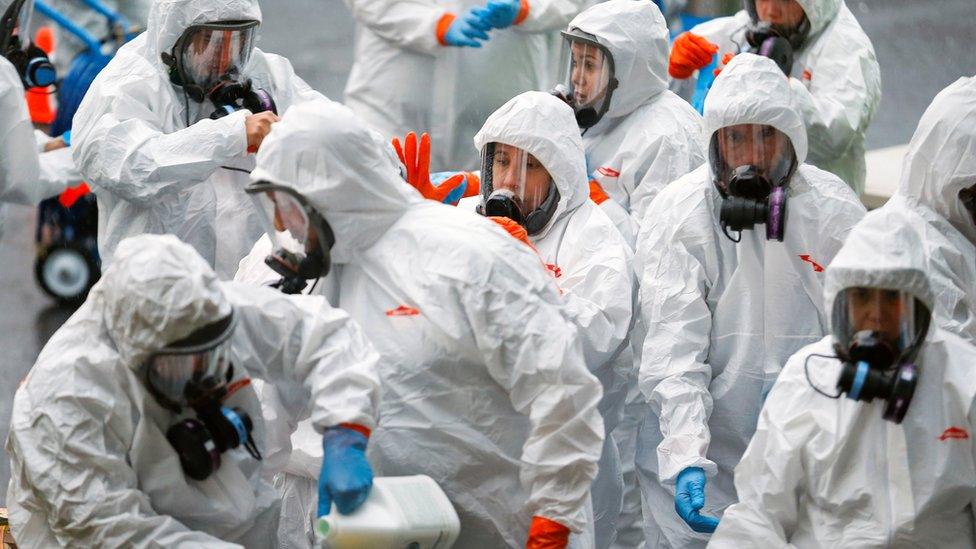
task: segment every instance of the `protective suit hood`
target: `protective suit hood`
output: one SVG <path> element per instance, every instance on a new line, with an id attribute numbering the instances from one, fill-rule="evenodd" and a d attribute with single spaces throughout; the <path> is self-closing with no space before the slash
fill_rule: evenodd
<path id="1" fill-rule="evenodd" d="M 933 210 L 946 219 L 970 241 L 976 244 L 976 223 L 959 198 L 959 193 L 962 189 L 976 185 L 976 78 L 962 78 L 938 94 L 921 119 L 909 146 L 909 151 L 904 160 L 902 176 L 898 193 Z"/>
<path id="2" fill-rule="evenodd" d="M 837 15 L 844 0 L 797 0 L 798 4 L 801 6 L 810 22 L 810 36 L 815 36 L 828 26 Z M 746 9 L 755 20 L 755 0 L 744 0 Z"/>
<path id="3" fill-rule="evenodd" d="M 839 293 L 847 288 L 860 286 L 905 291 L 910 293 L 923 303 L 929 311 L 934 311 L 935 295 L 930 284 L 926 266 L 925 247 L 918 232 L 908 225 L 887 227 L 882 231 L 860 229 L 848 239 L 827 268 L 824 290 L 824 295 L 828 319 L 833 320 L 834 303 Z"/>
<path id="4" fill-rule="evenodd" d="M 609 109 L 605 115 L 606 119 L 626 116 L 642 104 L 668 88 L 667 71 L 670 47 L 667 23 L 654 3 L 629 0 L 610 0 L 591 7 L 574 18 L 568 26 L 568 30 L 578 29 L 595 37 L 598 43 L 608 49 L 614 62 L 614 76 L 618 83 L 613 92 Z"/>
<path id="5" fill-rule="evenodd" d="M 807 134 L 802 117 L 793 103 L 790 82 L 772 59 L 748 53 L 742 53 L 735 56 L 724 68 L 716 79 L 705 101 L 704 112 L 706 135 L 709 141 L 720 128 L 742 124 L 762 124 L 772 126 L 783 133 L 790 139 L 797 157 L 797 165 L 805 163 L 808 151 Z"/>
<path id="6" fill-rule="evenodd" d="M 205 326 L 231 314 L 232 307 L 220 288 L 216 273 L 191 247 L 172 235 L 154 235 L 146 234 L 123 240 L 116 250 L 114 262 L 108 267 L 97 284 L 93 287 L 88 301 L 95 307 L 101 307 L 104 325 L 120 356 L 130 368 L 139 368 L 149 355 Z"/>
<path id="7" fill-rule="evenodd" d="M 310 101 L 290 108 L 263 142 L 256 158 L 256 168 L 251 175 L 252 182 L 265 181 L 289 187 L 307 199 L 330 224 L 337 240 L 331 250 L 333 262 L 347 263 L 353 252 L 370 247 L 409 207 L 423 200 L 403 179 L 391 147 L 371 130 L 345 106 L 329 101 Z"/>
<path id="8" fill-rule="evenodd" d="M 193 25 L 221 21 L 233 21 L 262 20 L 262 14 L 257 0 L 159 0 L 153 3 L 149 14 L 146 31 L 147 41 L 147 57 L 165 72 L 169 70 L 162 62 L 160 55 L 171 51 L 176 42 L 187 28 Z"/>
<path id="9" fill-rule="evenodd" d="M 520 148 L 534 156 L 548 171 L 561 196 L 556 211 L 545 228 L 532 238 L 541 239 L 547 234 L 555 221 L 580 207 L 588 198 L 585 155 L 579 128 L 572 110 L 568 105 L 549 93 L 530 91 L 514 97 L 491 115 L 474 138 L 475 147 L 480 151 L 489 143 L 497 142 Z"/>

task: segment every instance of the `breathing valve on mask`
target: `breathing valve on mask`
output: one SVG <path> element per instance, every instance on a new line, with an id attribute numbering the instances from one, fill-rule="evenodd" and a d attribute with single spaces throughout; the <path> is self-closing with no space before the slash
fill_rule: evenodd
<path id="1" fill-rule="evenodd" d="M 227 383 L 219 383 L 212 377 L 207 377 L 197 382 L 188 383 L 185 390 L 186 398 L 196 417 L 182 419 L 167 430 L 167 439 L 179 456 L 183 470 L 191 479 L 204 480 L 220 468 L 221 454 L 234 448 L 243 447 L 254 459 L 261 460 L 262 456 L 252 438 L 253 422 L 248 413 L 237 407 L 224 406 L 223 402 L 236 389 L 228 389 Z M 229 380 L 233 369 L 227 372 Z"/>
<path id="2" fill-rule="evenodd" d="M 507 189 L 500 189 L 492 192 L 485 201 L 483 206 L 478 207 L 479 212 L 488 217 L 506 217 L 524 226 L 525 222 L 518 199 L 513 192 Z"/>
<path id="3" fill-rule="evenodd" d="M 557 84 L 550 90 L 550 94 L 558 98 L 574 109 L 574 114 L 578 124 L 581 129 L 587 129 L 595 125 L 603 115 L 592 106 L 578 106 L 574 104 L 573 95 L 568 86 L 564 84 Z"/>
<path id="4" fill-rule="evenodd" d="M 243 82 L 244 83 L 228 80 L 222 80 L 209 92 L 208 96 L 217 109 L 210 115 L 211 119 L 216 120 L 245 108 L 255 114 L 268 111 L 278 115 L 276 104 L 269 92 L 261 88 L 254 88 L 250 79 Z"/>
<path id="5" fill-rule="evenodd" d="M 869 402 L 878 399 L 885 401 L 883 415 L 884 419 L 900 424 L 904 418 L 912 399 L 918 380 L 918 367 L 911 363 L 897 364 L 897 353 L 875 332 L 866 330 L 856 333 L 843 365 L 837 385 L 837 389 L 848 398 L 856 401 Z"/>
<path id="6" fill-rule="evenodd" d="M 767 240 L 784 241 L 787 210 L 787 188 L 780 186 L 775 187 L 752 166 L 743 166 L 735 169 L 728 185 L 728 194 L 722 202 L 719 220 L 724 234 L 734 242 L 739 242 L 742 237 L 734 238 L 729 234 L 729 230 L 737 232 L 744 230 L 752 230 L 756 224 L 765 224 Z"/>
<path id="7" fill-rule="evenodd" d="M 321 253 L 316 249 L 304 256 L 290 251 L 284 248 L 277 248 L 265 258 L 265 264 L 282 277 L 282 278 L 270 285 L 286 294 L 299 294 L 307 285 L 308 280 L 321 277 L 328 270 L 325 265 L 325 261 Z"/>
<path id="8" fill-rule="evenodd" d="M 772 59 L 787 76 L 791 74 L 794 61 L 794 47 L 789 38 L 780 35 L 774 27 L 767 23 L 759 23 L 746 31 L 746 40 L 750 46 L 748 52 Z"/>

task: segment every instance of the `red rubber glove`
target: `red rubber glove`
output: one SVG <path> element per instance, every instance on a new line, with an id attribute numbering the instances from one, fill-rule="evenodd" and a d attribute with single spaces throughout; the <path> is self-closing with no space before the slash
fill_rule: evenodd
<path id="1" fill-rule="evenodd" d="M 590 180 L 589 183 L 590 198 L 595 204 L 599 205 L 606 201 L 609 197 L 597 180 Z"/>
<path id="2" fill-rule="evenodd" d="M 710 64 L 715 53 L 719 50 L 719 46 L 710 42 L 706 39 L 690 32 L 686 32 L 678 36 L 673 45 L 670 58 L 669 73 L 675 79 L 686 79 L 691 77 L 694 72 Z"/>
<path id="3" fill-rule="evenodd" d="M 405 166 L 407 170 L 407 182 L 419 191 L 421 195 L 428 199 L 443 202 L 448 195 L 465 181 L 464 174 L 460 173 L 445 180 L 438 186 L 434 186 L 430 180 L 430 139 L 427 133 L 422 134 L 418 151 L 417 138 L 415 132 L 411 132 L 406 135 L 402 148 L 398 138 L 393 138 L 392 144 L 400 160 Z"/>
<path id="4" fill-rule="evenodd" d="M 567 547 L 569 539 L 570 531 L 568 528 L 554 521 L 538 516 L 534 516 L 531 523 L 527 542 L 526 549 L 563 549 Z"/>

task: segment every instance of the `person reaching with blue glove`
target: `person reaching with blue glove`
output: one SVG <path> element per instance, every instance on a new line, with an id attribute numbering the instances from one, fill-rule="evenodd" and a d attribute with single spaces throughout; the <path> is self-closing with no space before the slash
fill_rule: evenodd
<path id="1" fill-rule="evenodd" d="M 369 461 L 378 476 L 428 475 L 446 492 L 460 517 L 461 533 L 455 547 L 561 547 L 577 538 L 584 544 L 593 538 L 593 523 L 586 510 L 604 439 L 600 381 L 588 372 L 578 328 L 572 324 L 557 288 L 532 251 L 485 218 L 423 198 L 408 182 L 391 146 L 345 107 L 321 100 L 290 108 L 260 151 L 248 192 L 263 204 L 268 220 L 279 219 L 296 240 L 319 243 L 318 264 L 337 266 L 313 291 L 334 301 L 367 329 L 382 358 L 379 423 L 369 436 Z M 274 481 L 282 497 L 281 529 L 289 527 L 287 547 L 312 547 L 316 489 L 339 508 L 357 501 L 356 489 L 369 485 L 369 474 L 362 459 L 367 437 L 339 429 L 322 440 L 310 422 L 302 421 L 294 433 L 273 424 L 267 430 L 285 435 L 267 451 L 269 461 L 287 462 Z M 260 283 L 280 277 L 264 261 L 297 254 L 271 245 L 280 239 L 269 233 L 242 264 L 239 280 Z M 265 391 L 263 405 L 270 416 L 286 402 L 275 402 L 273 391 Z M 292 265 L 317 279 L 324 275 L 311 272 L 315 253 Z M 415 156 L 409 171 L 424 172 Z M 556 541 L 556 545 L 528 545 L 527 537 L 534 542 Z M 302 227 L 310 222 L 319 228 L 313 234 Z"/>
<path id="2" fill-rule="evenodd" d="M 753 436 L 764 398 L 792 353 L 826 335 L 827 313 L 819 296 L 824 270 L 865 211 L 854 193 L 837 177 L 806 164 L 807 135 L 787 79 L 773 60 L 747 53 L 737 55 L 719 75 L 705 103 L 706 134 L 709 138 L 709 162 L 660 190 L 641 219 L 636 262 L 640 270 L 641 312 L 646 329 L 637 381 L 648 405 L 635 459 L 643 498 L 645 534 L 649 546 L 706 547 L 715 520 L 702 517 L 701 512 L 720 518 L 737 497 L 731 474 Z M 732 206 L 757 203 L 766 214 L 764 225 L 742 223 Z M 785 203 L 792 213 L 785 217 L 777 215 Z"/>
<path id="3" fill-rule="evenodd" d="M 231 547 L 272 548 L 286 546 L 279 527 L 280 499 L 266 479 L 273 466 L 274 438 L 287 436 L 303 419 L 324 447 L 320 502 L 326 512 L 334 501 L 339 513 L 351 513 L 368 497 L 373 475 L 364 455 L 367 436 L 377 423 L 381 390 L 378 372 L 379 355 L 357 323 L 321 296 L 287 296 L 274 289 L 221 280 L 201 255 L 174 235 L 143 235 L 122 240 L 116 250 L 116 261 L 106 269 L 80 309 L 53 336 L 15 395 L 6 452 L 10 457 L 12 479 L 7 496 L 12 530 L 21 547 L 187 547 L 214 549 Z M 280 400 L 273 417 L 265 413 L 258 396 L 258 379 L 262 392 L 274 393 Z M 271 428 L 271 421 L 281 421 L 286 427 Z"/>
<path id="4" fill-rule="evenodd" d="M 699 514 L 705 503 L 705 487 L 707 480 L 704 470 L 699 467 L 690 467 L 683 470 L 679 475 L 676 481 L 675 500 L 675 509 L 678 514 L 695 532 L 704 533 L 713 533 L 719 524 L 719 520 L 713 517 Z"/>
<path id="5" fill-rule="evenodd" d="M 329 514 L 333 501 L 339 513 L 348 514 L 356 510 L 368 496 L 372 485 L 373 473 L 365 455 L 367 443 L 370 432 L 367 428 L 358 425 L 342 424 L 325 431 L 323 435 L 323 459 L 319 481 L 318 517 Z"/>
<path id="6" fill-rule="evenodd" d="M 481 21 L 492 29 L 505 29 L 515 24 L 524 18 L 523 12 L 528 13 L 528 3 L 521 0 L 489 0 L 484 8 L 476 8 L 474 11 Z"/>
<path id="7" fill-rule="evenodd" d="M 474 170 L 481 160 L 471 145 L 473 137 L 488 116 L 511 98 L 525 91 L 547 89 L 552 83 L 554 58 L 559 57 L 553 36 L 590 3 L 586 0 L 463 0 L 447 3 L 436 0 L 344 0 L 358 26 L 353 65 L 344 93 L 345 103 L 386 139 L 416 131 L 418 135 L 426 131 L 437 146 L 431 159 L 432 172 L 448 170 Z"/>
<path id="8" fill-rule="evenodd" d="M 442 19 L 438 24 L 438 40 L 444 45 L 459 47 L 469 47 L 480 48 L 483 41 L 487 41 L 489 37 L 487 31 L 492 28 L 487 19 L 480 8 L 471 8 L 459 16 L 451 15 Z"/>

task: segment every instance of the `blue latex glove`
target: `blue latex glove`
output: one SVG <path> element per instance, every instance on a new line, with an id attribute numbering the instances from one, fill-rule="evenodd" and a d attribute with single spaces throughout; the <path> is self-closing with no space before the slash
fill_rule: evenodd
<path id="1" fill-rule="evenodd" d="M 513 25 L 521 8 L 521 4 L 520 0 L 490 0 L 483 10 L 474 10 L 491 28 L 498 29 L 503 29 Z"/>
<path id="2" fill-rule="evenodd" d="M 62 139 L 67 146 L 71 146 L 71 130 L 66 130 L 61 136 Z"/>
<path id="3" fill-rule="evenodd" d="M 478 8 L 474 8 L 458 16 L 451 24 L 444 36 L 444 41 L 449 45 L 459 47 L 469 47 L 480 48 L 482 43 L 478 40 L 487 41 L 489 37 L 487 31 L 491 28 L 483 19 Z"/>
<path id="4" fill-rule="evenodd" d="M 464 175 L 464 179 L 461 184 L 447 195 L 442 202 L 445 204 L 456 205 L 461 199 L 463 197 L 468 185 L 467 175 Z M 438 172 L 430 174 L 430 180 L 432 185 L 438 188 L 443 181 L 458 174 L 460 172 Z"/>
<path id="5" fill-rule="evenodd" d="M 689 526 L 693 531 L 701 533 L 713 533 L 720 522 L 717 518 L 702 515 L 698 512 L 705 506 L 705 493 L 706 477 L 702 468 L 696 467 L 687 467 L 677 476 L 675 495 L 675 509 L 677 513 Z"/>
<path id="6" fill-rule="evenodd" d="M 349 514 L 356 510 L 366 499 L 371 489 L 373 476 L 371 468 L 365 456 L 367 437 L 355 430 L 340 426 L 327 429 L 323 435 L 323 459 L 319 482 L 318 517 L 329 514 L 333 500 L 340 514 Z"/>

